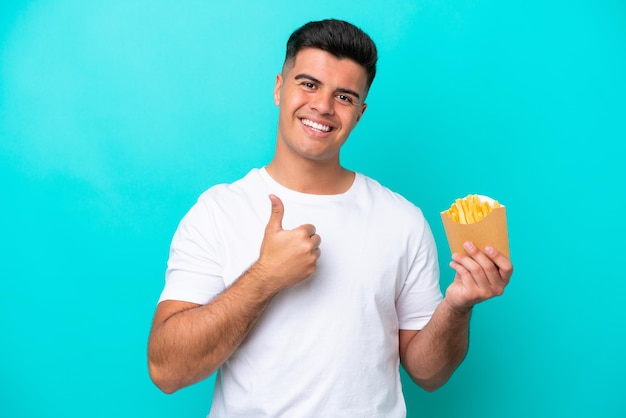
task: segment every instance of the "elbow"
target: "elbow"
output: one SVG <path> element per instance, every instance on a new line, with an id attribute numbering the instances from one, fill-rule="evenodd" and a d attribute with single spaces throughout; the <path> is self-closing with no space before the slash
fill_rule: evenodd
<path id="1" fill-rule="evenodd" d="M 414 383 L 427 392 L 434 392 L 442 387 L 448 382 L 455 370 L 456 369 L 452 367 L 448 367 L 430 368 L 426 369 L 420 368 L 405 368 L 408 375 Z"/>
<path id="2" fill-rule="evenodd" d="M 424 390 L 431 393 L 434 392 L 443 386 L 449 380 L 446 378 L 439 377 L 423 378 L 419 378 L 411 376 L 413 381 Z"/>
<path id="3" fill-rule="evenodd" d="M 421 388 L 427 392 L 431 393 L 434 392 L 440 388 L 445 384 L 445 381 L 442 382 L 438 381 L 423 381 L 421 382 L 416 382 Z"/>
<path id="4" fill-rule="evenodd" d="M 428 392 L 434 392 L 446 384 L 450 379 L 463 359 L 460 358 L 455 361 L 443 364 L 438 367 L 432 367 L 425 369 L 405 369 L 413 381 L 424 390 Z"/>
<path id="5" fill-rule="evenodd" d="M 166 394 L 172 394 L 182 388 L 176 381 L 163 370 L 163 368 L 156 365 L 151 361 L 149 361 L 149 374 L 152 381 L 156 387 Z"/>
<path id="6" fill-rule="evenodd" d="M 209 376 L 187 374 L 180 372 L 178 367 L 175 365 L 165 365 L 149 360 L 148 364 L 149 374 L 152 381 L 164 394 L 173 394 L 179 390 L 198 382 Z"/>

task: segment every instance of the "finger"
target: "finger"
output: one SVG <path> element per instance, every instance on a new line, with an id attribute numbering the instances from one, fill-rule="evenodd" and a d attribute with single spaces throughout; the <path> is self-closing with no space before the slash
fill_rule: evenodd
<path id="1" fill-rule="evenodd" d="M 453 260 L 450 264 L 450 267 L 456 271 L 459 279 L 464 282 L 466 286 L 470 286 L 485 290 L 490 289 L 491 285 L 489 280 L 480 265 L 475 260 L 468 256 L 454 253 L 453 256 Z"/>
<path id="2" fill-rule="evenodd" d="M 490 281 L 501 279 L 499 271 L 497 266 L 492 259 L 482 252 L 471 242 L 464 243 L 464 248 L 472 259 L 478 264 L 478 268 L 482 269 Z"/>
<path id="3" fill-rule="evenodd" d="M 513 272 L 513 266 L 510 260 L 496 249 L 490 245 L 485 248 L 485 252 L 498 268 L 501 277 L 507 282 L 508 282 Z"/>
<path id="4" fill-rule="evenodd" d="M 284 213 L 284 206 L 280 198 L 270 193 L 269 198 L 271 202 L 271 211 L 270 218 L 267 225 L 267 229 L 282 230 L 282 224 Z"/>
<path id="5" fill-rule="evenodd" d="M 490 287 L 494 295 L 499 295 L 503 293 L 504 289 L 508 282 L 510 275 L 503 275 L 499 268 L 491 258 L 477 248 L 470 242 L 465 242 L 464 247 L 469 256 L 460 256 L 456 255 L 455 261 L 462 263 L 465 268 L 470 272 L 473 279 L 481 288 L 486 288 Z M 494 254 L 495 249 L 491 248 L 491 253 Z"/>
<path id="6" fill-rule="evenodd" d="M 470 274 L 468 270 L 461 264 L 457 262 L 453 261 L 452 260 L 449 264 L 449 265 L 452 269 L 456 271 L 456 272 L 459 276 L 467 274 Z"/>
<path id="7" fill-rule="evenodd" d="M 316 234 L 316 228 L 314 225 L 310 224 L 305 224 L 298 227 L 305 231 L 307 237 L 311 237 Z"/>
<path id="8" fill-rule="evenodd" d="M 314 248 L 319 248 L 319 247 L 321 243 L 321 238 L 319 235 L 315 234 L 311 236 L 312 243 L 313 241 Z"/>

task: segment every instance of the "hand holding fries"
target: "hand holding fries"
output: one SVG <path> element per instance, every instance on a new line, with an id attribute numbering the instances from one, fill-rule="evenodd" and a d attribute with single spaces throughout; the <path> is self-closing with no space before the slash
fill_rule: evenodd
<path id="1" fill-rule="evenodd" d="M 475 304 L 502 294 L 512 275 L 513 267 L 510 260 L 506 219 L 506 208 L 495 200 L 488 197 L 474 194 L 461 199 L 456 199 L 449 209 L 441 212 L 441 216 L 452 254 L 453 261 L 449 264 L 457 273 L 454 281 L 446 291 L 447 305 L 459 312 L 469 311 Z"/>
<path id="2" fill-rule="evenodd" d="M 469 312 L 474 305 L 494 297 L 502 295 L 511 278 L 513 271 L 513 266 L 509 259 L 494 248 L 489 246 L 480 251 L 472 242 L 468 241 L 463 244 L 466 254 L 454 253 L 450 267 L 456 271 L 455 279 L 446 291 L 446 304 L 457 312 Z"/>

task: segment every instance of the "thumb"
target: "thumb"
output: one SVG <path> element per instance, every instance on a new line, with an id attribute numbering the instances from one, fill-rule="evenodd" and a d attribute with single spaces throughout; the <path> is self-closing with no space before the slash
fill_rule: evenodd
<path id="1" fill-rule="evenodd" d="M 282 230 L 282 223 L 284 212 L 284 206 L 280 198 L 270 193 L 269 198 L 271 202 L 271 211 L 270 218 L 268 222 L 267 227 L 277 230 Z"/>

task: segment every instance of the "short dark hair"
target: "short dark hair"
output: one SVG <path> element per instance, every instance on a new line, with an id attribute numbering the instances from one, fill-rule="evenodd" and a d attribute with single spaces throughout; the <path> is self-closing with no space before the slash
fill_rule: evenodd
<path id="1" fill-rule="evenodd" d="M 366 70 L 368 78 L 367 88 L 371 86 L 376 74 L 377 50 L 373 41 L 367 34 L 357 27 L 345 21 L 332 19 L 308 22 L 292 33 L 287 43 L 285 63 L 295 60 L 297 53 L 304 48 L 315 48 L 323 50 L 341 59 L 346 58 L 354 61 Z"/>

